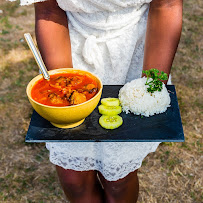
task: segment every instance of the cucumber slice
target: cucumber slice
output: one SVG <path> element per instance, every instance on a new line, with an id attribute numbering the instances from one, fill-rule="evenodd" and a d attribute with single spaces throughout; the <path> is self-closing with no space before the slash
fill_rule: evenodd
<path id="1" fill-rule="evenodd" d="M 106 106 L 102 104 L 103 105 L 101 105 L 98 107 L 99 111 L 100 114 L 107 115 L 111 116 L 119 114 L 123 111 L 122 110 L 121 106 Z"/>
<path id="2" fill-rule="evenodd" d="M 101 98 L 101 102 L 103 105 L 110 106 L 119 106 L 120 104 L 120 102 L 118 98 L 103 98 L 102 100 Z"/>
<path id="3" fill-rule="evenodd" d="M 115 129 L 122 125 L 123 121 L 122 117 L 121 117 L 117 115 L 112 116 L 102 115 L 99 120 L 99 123 L 103 128 L 108 129 Z"/>

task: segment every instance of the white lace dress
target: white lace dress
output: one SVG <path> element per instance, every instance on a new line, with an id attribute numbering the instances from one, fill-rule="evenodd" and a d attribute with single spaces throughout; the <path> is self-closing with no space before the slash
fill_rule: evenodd
<path id="1" fill-rule="evenodd" d="M 152 0 L 61 0 L 57 0 L 59 6 L 67 13 L 71 42 L 73 67 L 77 69 L 81 69 L 90 71 L 102 78 L 103 84 L 123 84 L 141 76 L 143 61 L 144 42 L 149 4 Z M 143 159 L 151 152 L 155 151 L 159 144 L 158 142 L 123 142 L 117 143 L 113 142 L 97 143 L 88 142 L 80 143 L 70 143 L 46 143 L 47 148 L 50 152 L 50 160 L 53 164 L 58 165 L 66 169 L 72 169 L 78 171 L 96 170 L 100 171 L 107 180 L 111 181 L 115 181 L 124 177 L 141 166 Z M 21 5 L 27 5 L 36 2 L 41 0 L 21 0 Z"/>

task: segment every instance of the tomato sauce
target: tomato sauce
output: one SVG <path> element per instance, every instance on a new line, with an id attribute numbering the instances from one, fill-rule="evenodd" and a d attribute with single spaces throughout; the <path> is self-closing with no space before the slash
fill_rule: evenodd
<path id="1" fill-rule="evenodd" d="M 98 87 L 97 82 L 93 79 L 86 75 L 79 74 L 75 73 L 61 73 L 59 74 L 51 75 L 49 81 L 46 80 L 42 78 L 34 85 L 31 91 L 31 97 L 36 101 L 42 104 L 52 106 L 65 106 L 76 105 L 84 102 L 90 99 L 95 95 L 96 95 L 98 91 Z"/>

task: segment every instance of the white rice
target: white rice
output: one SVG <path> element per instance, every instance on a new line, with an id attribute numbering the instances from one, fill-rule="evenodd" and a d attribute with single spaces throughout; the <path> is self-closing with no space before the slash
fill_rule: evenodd
<path id="1" fill-rule="evenodd" d="M 156 91 L 153 93 L 149 93 L 147 90 L 148 86 L 146 85 L 145 85 L 147 78 L 143 77 L 144 78 L 136 79 L 126 84 L 120 89 L 119 94 L 119 98 L 121 103 L 122 109 L 127 114 L 131 112 L 137 115 L 142 115 L 148 117 L 157 114 L 165 112 L 170 105 L 170 97 L 168 92 L 164 83 L 161 91 Z"/>

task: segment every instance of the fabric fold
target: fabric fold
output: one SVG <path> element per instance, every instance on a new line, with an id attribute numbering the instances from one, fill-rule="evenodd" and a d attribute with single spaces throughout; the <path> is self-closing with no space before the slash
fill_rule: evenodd
<path id="1" fill-rule="evenodd" d="M 92 35 L 91 35 L 89 36 L 88 36 L 84 44 L 84 45 L 83 49 L 82 54 L 84 58 L 84 59 L 88 64 L 93 65 L 93 67 L 100 73 L 98 74 L 103 74 L 104 72 L 104 64 L 101 52 L 99 47 L 98 46 L 96 37 Z"/>

